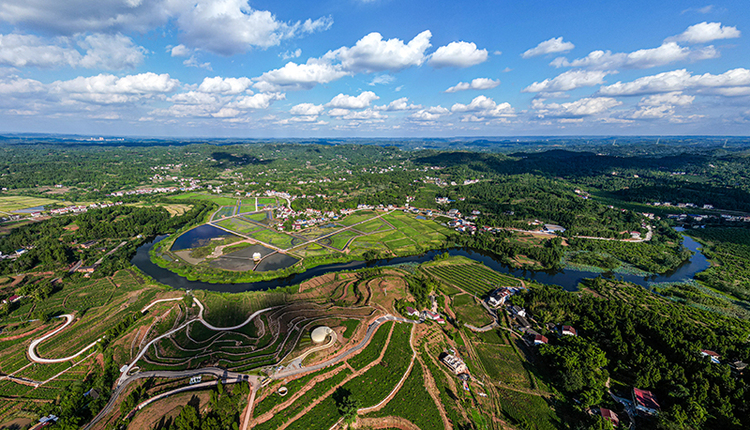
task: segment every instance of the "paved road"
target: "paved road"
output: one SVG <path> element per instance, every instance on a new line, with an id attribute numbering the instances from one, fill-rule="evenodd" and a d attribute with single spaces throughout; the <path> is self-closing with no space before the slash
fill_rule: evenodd
<path id="1" fill-rule="evenodd" d="M 208 367 L 199 369 L 180 371 L 152 371 L 140 372 L 126 378 L 116 386 L 108 403 L 97 415 L 93 420 L 84 427 L 84 430 L 90 429 L 105 416 L 109 414 L 112 410 L 117 401 L 118 397 L 122 394 L 129 384 L 140 379 L 156 377 L 157 378 L 184 378 L 207 374 L 215 376 L 230 383 L 245 381 L 249 381 L 249 375 L 246 375 L 214 367 Z"/>
<path id="2" fill-rule="evenodd" d="M 380 325 L 388 321 L 393 321 L 405 323 L 418 323 L 418 321 L 410 320 L 404 318 L 387 315 L 378 318 L 368 326 L 365 336 L 361 342 L 353 347 L 345 351 L 339 355 L 324 362 L 312 366 L 294 369 L 286 369 L 275 373 L 271 378 L 277 380 L 296 375 L 301 373 L 305 373 L 319 370 L 338 363 L 344 360 L 353 353 L 361 349 L 367 344 L 374 333 Z"/>
<path id="3" fill-rule="evenodd" d="M 39 338 L 32 341 L 28 349 L 28 353 L 30 360 L 37 363 L 50 364 L 65 362 L 71 360 L 96 345 L 101 339 L 100 338 L 85 347 L 73 355 L 64 358 L 54 359 L 47 359 L 39 357 L 35 351 L 37 346 L 42 342 L 50 338 L 63 330 L 73 322 L 74 317 L 70 314 L 65 314 L 60 317 L 67 319 L 65 324 L 53 331 Z"/>
<path id="4" fill-rule="evenodd" d="M 141 313 L 144 313 L 149 309 L 155 305 L 159 303 L 172 301 L 181 300 L 182 300 L 182 297 L 177 297 L 175 298 L 161 299 L 153 301 L 141 310 Z"/>

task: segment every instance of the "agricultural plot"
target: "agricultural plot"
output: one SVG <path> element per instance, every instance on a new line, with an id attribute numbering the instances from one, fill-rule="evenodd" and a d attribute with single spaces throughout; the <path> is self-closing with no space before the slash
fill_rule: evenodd
<path id="1" fill-rule="evenodd" d="M 390 393 L 403 376 L 409 365 L 413 354 L 410 344 L 410 337 L 413 324 L 402 323 L 395 326 L 390 340 L 381 362 L 367 370 L 366 372 L 344 384 L 342 388 L 350 391 L 355 399 L 359 400 L 362 407 L 370 407 L 376 405 Z"/>
<path id="2" fill-rule="evenodd" d="M 356 370 L 360 370 L 373 361 L 379 356 L 384 346 L 394 322 L 389 322 L 381 325 L 371 339 L 369 344 L 358 354 L 347 360 L 351 367 Z"/>
<path id="3" fill-rule="evenodd" d="M 495 381 L 511 387 L 517 387 L 523 389 L 531 389 L 532 387 L 528 372 L 524 367 L 522 361 L 518 356 L 512 346 L 480 344 L 477 347 L 478 354 L 489 377 Z"/>
<path id="4" fill-rule="evenodd" d="M 42 198 L 22 196 L 5 196 L 0 198 L 0 212 L 9 213 L 30 208 L 47 205 L 70 203 L 57 200 Z"/>
<path id="5" fill-rule="evenodd" d="M 372 233 L 383 230 L 384 231 L 392 228 L 379 219 L 373 219 L 373 220 L 360 224 L 354 227 L 357 230 L 364 233 Z"/>
<path id="6" fill-rule="evenodd" d="M 272 206 L 276 206 L 277 202 L 276 198 L 258 198 L 258 205 L 261 206 L 265 207 Z"/>
<path id="7" fill-rule="evenodd" d="M 315 243 L 313 243 L 304 247 L 295 249 L 293 252 L 296 255 L 301 258 L 305 258 L 312 257 L 329 255 L 331 251 Z"/>
<path id="8" fill-rule="evenodd" d="M 459 318 L 465 323 L 478 327 L 482 327 L 493 322 L 493 319 L 488 315 L 486 311 L 476 300 L 472 295 L 466 294 L 462 294 L 453 297 L 453 308 Z"/>
<path id="9" fill-rule="evenodd" d="M 343 219 L 338 221 L 338 224 L 345 226 L 350 226 L 358 223 L 376 217 L 377 213 L 373 211 L 358 211 L 348 216 Z"/>
<path id="10" fill-rule="evenodd" d="M 213 220 L 220 220 L 220 219 L 234 215 L 235 213 L 236 206 L 224 206 L 219 209 L 214 215 L 212 219 Z"/>
<path id="11" fill-rule="evenodd" d="M 416 362 L 403 385 L 394 398 L 389 401 L 384 408 L 374 413 L 367 415 L 367 417 L 379 417 L 396 416 L 405 418 L 421 429 L 436 429 L 443 428 L 443 423 L 437 411 L 436 405 L 424 386 L 424 374 L 421 365 Z"/>
<path id="12" fill-rule="evenodd" d="M 234 218 L 226 219 L 218 222 L 217 224 L 229 230 L 247 235 L 249 235 L 263 228 L 258 225 L 245 220 L 239 217 Z"/>
<path id="13" fill-rule="evenodd" d="M 560 420 L 554 413 L 546 399 L 542 397 L 510 390 L 501 388 L 497 390 L 501 399 L 500 401 L 502 413 L 514 424 L 521 425 L 525 428 L 540 430 L 554 430 L 560 427 Z"/>
<path id="14" fill-rule="evenodd" d="M 227 206 L 236 204 L 236 200 L 232 198 L 224 197 L 216 195 L 211 195 L 203 193 L 197 192 L 192 193 L 182 194 L 168 197 L 168 198 L 176 200 L 190 199 L 195 200 L 207 200 L 212 202 L 220 206 Z"/>
<path id="15" fill-rule="evenodd" d="M 432 266 L 424 269 L 429 273 L 440 278 L 444 281 L 480 298 L 484 297 L 497 288 L 503 286 L 520 286 L 520 281 L 508 276 L 502 275 L 480 264 L 462 264 L 460 265 Z"/>
<path id="16" fill-rule="evenodd" d="M 242 199 L 240 208 L 239 213 L 246 213 L 253 212 L 257 211 L 256 202 L 255 198 L 250 198 L 248 199 Z"/>
<path id="17" fill-rule="evenodd" d="M 330 237 L 331 241 L 331 246 L 338 249 L 342 250 L 346 247 L 350 240 L 358 236 L 359 234 L 350 230 L 345 230 Z"/>
<path id="18" fill-rule="evenodd" d="M 256 213 L 245 215 L 243 217 L 250 220 L 258 222 L 262 221 L 268 218 L 269 218 L 269 212 L 260 212 Z"/>
<path id="19" fill-rule="evenodd" d="M 282 249 L 286 249 L 292 246 L 293 237 L 287 234 L 281 233 L 268 229 L 262 230 L 249 235 L 254 239 L 264 243 L 269 244 Z"/>

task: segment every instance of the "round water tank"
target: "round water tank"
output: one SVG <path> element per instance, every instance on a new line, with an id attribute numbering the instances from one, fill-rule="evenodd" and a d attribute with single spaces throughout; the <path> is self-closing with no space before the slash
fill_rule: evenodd
<path id="1" fill-rule="evenodd" d="M 320 343 L 324 342 L 326 338 L 332 331 L 329 327 L 323 326 L 315 328 L 312 332 L 311 336 L 314 343 Z"/>

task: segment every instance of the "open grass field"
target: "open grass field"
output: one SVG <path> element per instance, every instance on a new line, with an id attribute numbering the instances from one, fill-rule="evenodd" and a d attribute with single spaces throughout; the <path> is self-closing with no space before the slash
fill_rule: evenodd
<path id="1" fill-rule="evenodd" d="M 239 217 L 233 217 L 235 218 L 226 219 L 218 222 L 217 224 L 223 227 L 233 231 L 247 235 L 249 235 L 263 228 L 255 224 L 247 221 Z"/>
<path id="2" fill-rule="evenodd" d="M 249 236 L 252 238 L 264 243 L 272 245 L 282 249 L 286 249 L 292 246 L 293 237 L 287 234 L 282 233 L 274 231 L 269 229 L 265 229 L 254 233 Z"/>
<path id="3" fill-rule="evenodd" d="M 440 265 L 425 267 L 426 271 L 444 281 L 480 298 L 484 297 L 497 288 L 503 286 L 521 286 L 520 281 L 514 278 L 500 274 L 480 264 L 462 264 L 458 265 Z"/>
<path id="4" fill-rule="evenodd" d="M 260 221 L 264 220 L 268 218 L 268 213 L 266 212 L 258 212 L 260 213 L 256 213 L 245 215 L 243 216 L 246 218 L 255 221 Z"/>
<path id="5" fill-rule="evenodd" d="M 491 324 L 493 320 L 487 313 L 485 309 L 481 306 L 473 296 L 468 294 L 461 294 L 453 297 L 453 308 L 460 320 L 476 327 L 482 327 L 488 324 Z"/>
<path id="6" fill-rule="evenodd" d="M 379 219 L 374 219 L 367 222 L 360 224 L 355 227 L 358 231 L 365 233 L 373 233 L 378 231 L 382 231 L 391 229 L 392 228 Z"/>
<path id="7" fill-rule="evenodd" d="M 277 205 L 277 201 L 276 198 L 258 198 L 258 203 L 259 207 L 261 205 L 265 207 L 268 206 L 273 206 Z"/>
<path id="8" fill-rule="evenodd" d="M 180 200 L 184 199 L 207 200 L 215 203 L 220 206 L 227 206 L 236 204 L 236 199 L 227 197 L 223 197 L 219 195 L 212 195 L 198 192 L 194 192 L 190 193 L 176 195 L 168 197 L 171 199 Z"/>
<path id="9" fill-rule="evenodd" d="M 4 196 L 0 198 L 0 212 L 9 213 L 15 211 L 39 206 L 55 204 L 68 204 L 71 202 L 65 202 L 58 200 L 34 197 L 20 196 Z"/>
<path id="10" fill-rule="evenodd" d="M 254 212 L 257 210 L 256 206 L 256 202 L 255 198 L 245 198 L 241 200 L 241 205 L 239 213 L 243 213 Z"/>

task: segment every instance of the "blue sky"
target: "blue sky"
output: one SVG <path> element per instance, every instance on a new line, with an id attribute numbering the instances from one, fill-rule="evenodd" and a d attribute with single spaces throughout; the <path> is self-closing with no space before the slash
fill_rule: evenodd
<path id="1" fill-rule="evenodd" d="M 750 135 L 750 48 L 747 41 L 750 3 L 743 0 L 708 3 L 696 2 L 610 1 L 604 2 L 328 0 L 324 1 L 170 0 L 4 0 L 0 5 L 0 132 L 45 132 L 120 135 L 273 137 L 412 137 L 639 134 L 667 135 L 678 134 Z"/>

